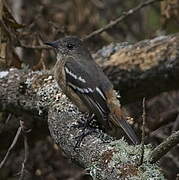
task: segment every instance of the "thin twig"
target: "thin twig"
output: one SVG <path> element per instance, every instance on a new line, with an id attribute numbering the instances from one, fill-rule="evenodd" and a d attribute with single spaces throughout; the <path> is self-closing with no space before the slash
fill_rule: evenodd
<path id="1" fill-rule="evenodd" d="M 2 126 L 1 124 L 0 134 L 2 132 L 4 128 L 12 117 L 12 113 L 9 113 L 7 119 L 6 119 L 4 124 Z"/>
<path id="2" fill-rule="evenodd" d="M 28 161 L 29 155 L 29 148 L 27 138 L 27 133 L 25 132 L 23 132 L 24 142 L 24 161 L 22 163 L 21 171 L 20 172 L 20 176 L 19 180 L 23 180 L 24 178 L 25 173 L 26 169 L 26 165 Z"/>
<path id="3" fill-rule="evenodd" d="M 22 129 L 23 128 L 19 127 L 13 141 L 6 154 L 3 160 L 1 161 L 0 165 L 0 169 L 3 167 L 6 162 L 9 155 L 13 149 L 16 144 L 18 139 L 19 139 Z"/>
<path id="4" fill-rule="evenodd" d="M 48 45 L 28 45 L 21 42 L 19 42 L 17 46 L 20 47 L 28 49 L 39 49 L 37 50 L 41 49 L 39 50 L 44 49 L 51 49 L 53 48 L 46 46 Z"/>
<path id="5" fill-rule="evenodd" d="M 13 35 L 13 34 L 8 28 L 3 21 L 4 20 L 0 20 L 0 26 L 3 28 L 10 40 L 12 40 L 12 39 L 17 41 L 15 45 L 18 47 L 26 48 L 27 49 L 50 49 L 52 48 L 46 45 L 41 45 L 37 46 L 29 45 L 22 43 L 21 41 L 17 39 L 15 35 Z"/>
<path id="6" fill-rule="evenodd" d="M 163 142 L 152 151 L 149 157 L 149 161 L 150 163 L 154 163 L 156 162 L 162 157 L 171 149 L 179 143 L 179 131 L 175 131 L 177 132 L 173 133 Z"/>
<path id="7" fill-rule="evenodd" d="M 144 157 L 144 146 L 145 132 L 146 117 L 146 107 L 145 96 L 143 99 L 142 106 L 143 108 L 142 121 L 143 119 L 142 123 L 143 121 L 142 126 L 142 133 L 141 148 L 141 154 L 139 164 L 138 163 L 139 166 L 142 165 Z"/>
<path id="8" fill-rule="evenodd" d="M 42 65 L 43 70 L 46 70 L 47 68 L 45 64 L 45 55 L 46 51 L 42 49 L 40 57 L 40 62 Z M 40 45 L 43 46 L 43 42 L 41 38 L 40 39 L 40 34 L 37 39 Z"/>
<path id="9" fill-rule="evenodd" d="M 24 159 L 22 163 L 21 170 L 19 174 L 20 174 L 20 176 L 19 180 L 23 180 L 25 175 L 25 173 L 27 170 L 26 166 L 28 161 L 29 155 L 29 148 L 28 144 L 27 133 L 28 133 L 32 130 L 28 128 L 25 121 L 21 120 L 20 121 L 20 125 L 22 129 L 22 132 L 24 140 Z"/>
<path id="10" fill-rule="evenodd" d="M 14 36 L 11 31 L 10 31 L 6 25 L 3 20 L 0 19 L 0 25 L 1 27 L 4 31 L 9 39 L 11 40 L 15 37 Z"/>
<path id="11" fill-rule="evenodd" d="M 83 38 L 83 40 L 86 40 L 103 32 L 117 24 L 130 15 L 134 14 L 136 12 L 144 7 L 145 7 L 158 1 L 163 1 L 161 0 L 148 0 L 148 1 L 140 3 L 139 5 L 134 8 L 122 13 L 122 15 L 116 19 L 111 21 L 110 23 L 103 27 L 91 33 Z M 22 42 L 18 42 L 18 45 L 17 46 L 28 49 L 51 49 L 51 47 L 45 45 L 41 45 L 37 46 L 24 44 Z"/>
<path id="12" fill-rule="evenodd" d="M 83 40 L 86 40 L 103 32 L 107 30 L 120 22 L 124 19 L 133 14 L 144 7 L 145 7 L 154 3 L 158 1 L 163 1 L 161 0 L 147 0 L 149 1 L 145 1 L 141 3 L 137 6 L 134 8 L 122 13 L 122 15 L 116 19 L 111 21 L 110 23 L 99 29 L 95 31 L 94 31 L 83 38 Z"/>
<path id="13" fill-rule="evenodd" d="M 12 117 L 13 114 L 11 113 L 9 113 L 7 118 L 5 122 L 6 125 Z"/>

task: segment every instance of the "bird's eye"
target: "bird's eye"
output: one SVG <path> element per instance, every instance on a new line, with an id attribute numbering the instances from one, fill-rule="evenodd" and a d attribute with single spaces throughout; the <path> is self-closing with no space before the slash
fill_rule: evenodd
<path id="1" fill-rule="evenodd" d="M 67 46 L 68 49 L 71 50 L 73 49 L 74 45 L 75 44 L 68 43 Z"/>

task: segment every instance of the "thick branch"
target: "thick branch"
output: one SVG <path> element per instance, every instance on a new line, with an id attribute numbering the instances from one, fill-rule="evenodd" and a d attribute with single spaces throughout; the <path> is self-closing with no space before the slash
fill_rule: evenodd
<path id="1" fill-rule="evenodd" d="M 51 134 L 57 144 L 64 150 L 68 157 L 72 157 L 72 160 L 84 168 L 88 169 L 92 175 L 98 179 L 104 179 L 108 180 L 117 179 L 127 179 L 131 178 L 135 176 L 144 178 L 144 173 L 150 173 L 145 178 L 154 177 L 162 177 L 155 165 L 152 165 L 154 169 L 150 168 L 151 164 L 148 164 L 147 157 L 148 152 L 150 152 L 149 148 L 145 147 L 144 161 L 142 165 L 138 167 L 137 165 L 139 160 L 139 152 L 140 154 L 139 146 L 130 146 L 126 144 L 123 140 L 112 141 L 110 137 L 100 132 L 89 135 L 84 139 L 80 147 L 77 151 L 73 151 L 77 140 L 75 139 L 81 132 L 72 126 L 80 119 L 81 115 L 78 111 L 75 110 L 73 106 L 68 103 L 64 98 L 63 101 L 65 106 L 57 105 L 50 109 L 49 117 L 48 121 Z M 141 173 L 139 169 L 143 169 L 142 168 L 146 169 Z M 72 113 L 67 113 L 70 111 Z"/>
<path id="2" fill-rule="evenodd" d="M 144 177 L 146 173 L 147 175 L 146 179 L 152 177 L 163 177 L 158 170 L 157 165 L 149 165 L 147 161 L 146 161 L 148 153 L 150 149 L 146 147 L 144 157 L 144 162 L 140 167 L 137 167 L 139 149 L 138 146 L 130 146 L 122 140 L 114 141 L 111 138 L 100 131 L 86 137 L 82 143 L 81 147 L 74 152 L 74 148 L 76 141 L 75 137 L 81 134 L 81 130 L 73 126 L 83 116 L 74 105 L 71 104 L 64 94 L 63 95 L 51 76 L 46 73 L 43 74 L 38 72 L 34 73 L 23 72 L 18 70 L 11 70 L 8 75 L 0 79 L 0 98 L 1 110 L 7 110 L 16 113 L 22 112 L 24 111 L 29 113 L 44 120 L 45 114 L 47 118 L 47 111 L 48 113 L 48 123 L 51 134 L 55 141 L 71 159 L 83 167 L 88 169 L 93 176 L 97 177 L 97 179 L 123 179 L 135 176 Z M 21 87 L 22 85 L 22 79 L 27 86 L 27 89 Z"/>
<path id="3" fill-rule="evenodd" d="M 70 157 L 80 164 L 81 166 L 90 168 L 91 172 L 96 171 L 101 179 L 108 177 L 108 179 L 115 179 L 123 177 L 125 178 L 130 176 L 139 175 L 138 169 L 136 166 L 137 162 L 137 153 L 130 153 L 132 152 L 136 152 L 136 147 L 129 146 L 122 141 L 117 142 L 113 144 L 110 139 L 110 143 L 104 143 L 104 136 L 109 139 L 109 137 L 100 132 L 86 137 L 80 150 L 76 153 L 73 149 L 74 145 L 76 142 L 75 137 L 80 134 L 81 131 L 72 127 L 82 115 L 78 111 L 66 98 L 60 91 L 51 76 L 45 72 L 35 73 L 16 70 L 11 70 L 5 78 L 0 78 L 0 110 L 12 112 L 19 115 L 23 112 L 39 119 L 46 119 L 48 118 L 50 131 L 52 136 L 65 152 Z M 151 40 L 140 42 L 134 45 L 126 45 L 120 48 L 114 53 L 110 57 L 108 61 L 101 62 L 102 66 L 113 82 L 115 86 L 120 90 L 123 102 L 128 102 L 140 99 L 143 96 L 148 97 L 164 91 L 170 90 L 178 87 L 179 73 L 179 69 L 178 50 L 177 50 L 179 35 L 175 35 L 162 37 Z M 144 162 L 145 170 L 150 169 L 145 161 L 146 158 L 144 153 Z M 122 153 L 125 157 L 123 160 L 119 157 L 123 158 Z M 152 176 L 156 173 L 152 171 Z M 145 152 L 150 151 L 148 148 Z M 158 168 L 155 166 L 154 171 Z"/>
<path id="4" fill-rule="evenodd" d="M 121 97 L 121 101 L 126 104 L 127 103 L 139 100 L 145 97 L 151 97 L 156 95 L 162 92 L 171 90 L 179 88 L 179 53 L 178 49 L 179 45 L 179 33 L 174 35 L 157 37 L 157 38 L 150 40 L 145 40 L 137 43 L 133 45 L 120 44 L 116 45 L 110 45 L 106 47 L 99 51 L 95 57 L 99 62 L 103 68 L 105 72 L 113 83 L 116 89 L 120 91 Z"/>

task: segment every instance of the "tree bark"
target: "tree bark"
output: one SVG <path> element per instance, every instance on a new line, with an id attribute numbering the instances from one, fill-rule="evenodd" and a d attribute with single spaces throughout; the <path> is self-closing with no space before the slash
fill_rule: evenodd
<path id="1" fill-rule="evenodd" d="M 22 70 L 12 69 L 6 72 L 1 72 L 0 85 L 0 110 L 14 113 L 21 116 L 30 115 L 37 121 L 48 119 L 49 128 L 52 136 L 57 144 L 62 148 L 69 157 L 82 166 L 89 169 L 91 174 L 99 179 L 112 179 L 127 178 L 136 176 L 144 178 L 144 174 L 147 174 L 147 180 L 151 177 L 162 177 L 156 165 L 147 164 L 148 155 L 151 150 L 146 146 L 144 160 L 142 167 L 137 167 L 139 152 L 139 146 L 134 147 L 128 145 L 122 140 L 112 141 L 110 137 L 99 131 L 88 136 L 84 140 L 81 147 L 74 152 L 74 148 L 76 141 L 75 137 L 81 134 L 81 130 L 72 126 L 83 116 L 72 103 L 63 95 L 51 76 L 46 72 L 34 72 Z M 151 40 L 143 41 L 133 45 L 126 45 L 121 47 L 114 53 L 107 56 L 101 56 L 104 61 L 100 60 L 100 52 L 98 52 L 98 59 L 105 71 L 113 82 L 116 88 L 120 90 L 122 96 L 121 100 L 126 103 L 141 99 L 143 96 L 148 97 L 155 95 L 161 92 L 178 88 L 179 70 L 178 50 L 177 49 L 179 34 L 169 36 L 165 36 Z"/>
<path id="2" fill-rule="evenodd" d="M 24 72 L 19 70 L 13 69 L 7 75 L 0 79 L 0 110 L 16 113 L 19 115 L 30 114 L 38 121 L 43 120 L 48 118 L 49 129 L 54 140 L 73 161 L 84 168 L 86 168 L 93 177 L 99 179 L 121 179 L 137 177 L 147 179 L 151 177 L 163 178 L 163 176 L 156 164 L 149 164 L 147 160 L 148 155 L 151 150 L 149 147 L 145 146 L 145 154 L 144 158 L 145 160 L 141 166 L 137 166 L 140 154 L 140 146 L 133 146 L 129 145 L 123 140 L 119 140 L 113 141 L 113 139 L 99 130 L 95 133 L 93 133 L 84 138 L 79 149 L 74 150 L 76 142 L 76 137 L 81 134 L 81 129 L 74 127 L 80 119 L 84 117 L 73 104 L 72 105 L 63 93 L 61 91 L 51 76 L 45 72 Z M 26 86 L 22 84 L 26 84 Z"/>
<path id="3" fill-rule="evenodd" d="M 115 89 L 119 90 L 121 97 L 121 102 L 124 104 L 140 100 L 144 97 L 152 97 L 162 92 L 163 92 L 179 88 L 179 69 L 179 49 L 178 51 L 179 43 L 179 33 L 167 36 L 162 36 L 155 38 L 151 40 L 147 40 L 141 41 L 135 44 L 126 45 L 126 43 L 122 43 L 117 45 L 110 45 L 106 47 L 99 51 L 95 57 L 102 67 L 104 71 L 108 76 L 111 81 L 113 82 Z"/>

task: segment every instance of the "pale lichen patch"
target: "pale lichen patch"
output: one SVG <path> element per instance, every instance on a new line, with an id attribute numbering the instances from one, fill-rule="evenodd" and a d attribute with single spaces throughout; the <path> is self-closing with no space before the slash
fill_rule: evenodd
<path id="1" fill-rule="evenodd" d="M 142 180 L 154 179 L 157 180 L 163 180 L 165 179 L 159 168 L 156 164 L 152 164 L 148 163 L 148 158 L 150 153 L 152 149 L 150 145 L 145 146 L 144 156 L 144 160 L 142 164 L 143 165 L 137 166 L 137 165 L 140 159 L 140 145 L 136 146 L 129 145 L 125 142 L 123 138 L 122 139 L 114 141 L 108 144 L 100 154 L 100 164 L 103 164 L 103 169 L 107 169 L 108 175 L 111 173 L 116 174 L 117 179 Z M 99 171 L 98 163 L 94 162 L 92 166 L 88 169 L 92 170 L 90 172 L 91 175 L 103 177 L 102 179 L 107 179 L 106 174 L 100 174 L 98 173 L 102 171 L 100 169 Z"/>
<path id="2" fill-rule="evenodd" d="M 0 78 L 3 78 L 7 76 L 9 72 L 10 71 L 1 71 L 0 74 Z"/>

